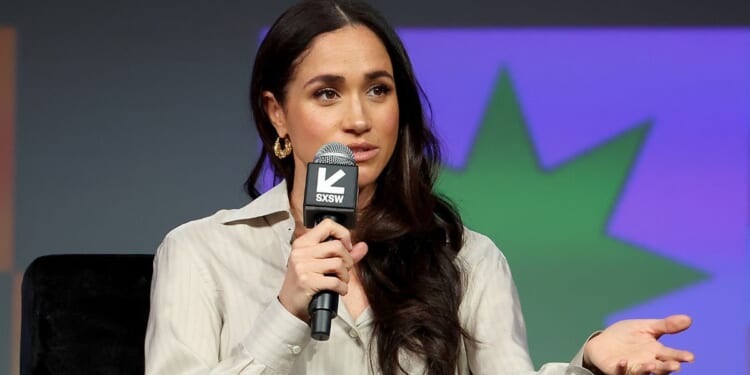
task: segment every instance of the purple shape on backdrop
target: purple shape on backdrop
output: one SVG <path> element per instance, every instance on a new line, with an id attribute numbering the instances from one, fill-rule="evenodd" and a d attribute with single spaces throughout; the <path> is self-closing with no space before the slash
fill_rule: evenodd
<path id="1" fill-rule="evenodd" d="M 743 30 L 447 30 L 400 29 L 400 33 L 412 57 L 416 71 L 433 105 L 434 119 L 441 138 L 452 140 L 447 146 L 449 166 L 460 167 L 464 163 L 500 68 L 510 71 L 543 166 L 552 167 L 644 120 L 653 120 L 654 126 L 612 227 L 612 231 L 688 263 L 710 247 L 729 252 L 711 255 L 735 257 L 744 247 L 744 221 L 747 197 L 747 124 L 750 117 L 750 74 L 750 32 Z M 701 227 L 701 232 L 686 237 L 684 228 Z M 712 260 L 698 258 L 700 268 Z M 644 209 L 654 213 L 644 221 Z M 694 179 L 697 170 L 702 180 Z M 664 212 L 675 213 L 666 218 Z"/>
<path id="2" fill-rule="evenodd" d="M 448 150 L 448 164 L 459 168 L 464 164 L 500 69 L 509 70 L 543 167 L 550 168 L 648 119 L 654 124 L 611 221 L 610 234 L 713 274 L 712 280 L 679 293 L 680 298 L 666 297 L 637 310 L 651 316 L 670 313 L 680 306 L 702 305 L 690 311 L 713 332 L 737 331 L 735 318 L 744 306 L 730 306 L 730 311 L 698 303 L 729 298 L 747 300 L 744 270 L 730 265 L 746 263 L 746 239 L 748 176 L 748 123 L 750 119 L 750 30 L 740 29 L 652 29 L 525 30 L 481 29 L 399 29 L 420 80 L 432 103 L 435 125 Z M 717 356 L 712 340 L 691 341 L 689 346 L 699 353 L 709 353 L 700 360 L 713 365 L 712 372 L 729 374 L 745 365 L 747 342 L 733 335 L 722 342 L 723 356 Z"/>

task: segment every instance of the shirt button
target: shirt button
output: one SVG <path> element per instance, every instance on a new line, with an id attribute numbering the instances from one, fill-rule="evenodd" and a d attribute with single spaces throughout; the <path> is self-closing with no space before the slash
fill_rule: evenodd
<path id="1" fill-rule="evenodd" d="M 296 345 L 292 345 L 294 346 L 290 346 L 289 349 L 291 352 L 291 353 L 296 355 L 300 353 L 301 351 L 301 347 Z"/>
<path id="2" fill-rule="evenodd" d="M 349 330 L 349 336 L 353 338 L 357 338 L 359 336 L 357 331 L 353 328 Z"/>

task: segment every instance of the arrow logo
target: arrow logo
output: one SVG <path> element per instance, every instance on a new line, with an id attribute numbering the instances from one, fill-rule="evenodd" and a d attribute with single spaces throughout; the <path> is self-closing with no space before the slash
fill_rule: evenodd
<path id="1" fill-rule="evenodd" d="M 340 187 L 332 186 L 335 184 L 342 178 L 346 175 L 343 170 L 339 170 L 328 178 L 326 178 L 326 168 L 322 167 L 318 169 L 317 192 L 321 193 L 338 194 L 344 194 L 344 187 Z"/>

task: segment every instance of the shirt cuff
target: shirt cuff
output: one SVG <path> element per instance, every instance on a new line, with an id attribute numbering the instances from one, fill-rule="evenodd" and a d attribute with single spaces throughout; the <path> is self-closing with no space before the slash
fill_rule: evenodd
<path id="1" fill-rule="evenodd" d="M 583 357 L 585 345 L 592 338 L 602 332 L 598 331 L 591 334 L 587 339 L 584 344 L 570 362 L 568 370 L 565 373 L 565 375 L 595 375 L 600 374 L 600 372 L 596 372 L 586 369 L 583 365 Z"/>
<path id="2" fill-rule="evenodd" d="M 242 343 L 245 352 L 259 362 L 273 369 L 283 373 L 288 373 L 291 369 L 294 362 L 310 340 L 310 327 L 284 308 L 276 297 L 271 302 L 264 312 L 260 314 L 253 327 Z"/>

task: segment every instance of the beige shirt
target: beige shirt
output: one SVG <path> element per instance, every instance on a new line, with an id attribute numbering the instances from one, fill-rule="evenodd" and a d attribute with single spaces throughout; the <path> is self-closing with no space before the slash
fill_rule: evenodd
<path id="1" fill-rule="evenodd" d="M 146 374 L 339 374 L 354 375 L 377 374 L 375 354 L 369 347 L 372 325 L 372 313 L 368 307 L 355 321 L 351 318 L 343 303 L 339 304 L 338 317 L 334 319 L 330 340 L 320 342 L 310 339 L 309 327 L 282 307 L 277 299 L 285 273 L 295 223 L 290 214 L 286 186 L 283 182 L 241 209 L 222 210 L 209 217 L 187 223 L 171 231 L 160 246 L 155 257 L 151 296 L 151 307 L 145 344 Z M 505 258 L 490 239 L 480 234 L 466 230 L 464 246 L 457 257 L 468 282 L 459 312 L 461 324 L 480 344 L 465 341 L 461 346 L 458 374 L 535 374 L 527 350 L 525 327 L 518 296 Z M 545 365 L 537 374 L 552 375 L 592 374 L 581 366 L 580 351 L 571 364 L 555 363 Z M 402 362 L 410 374 L 424 374 L 421 359 L 402 353 Z"/>

